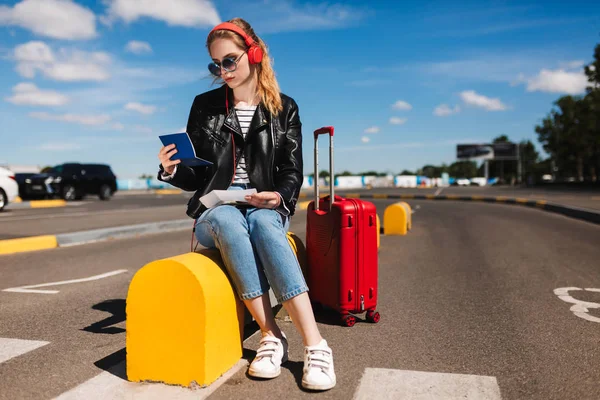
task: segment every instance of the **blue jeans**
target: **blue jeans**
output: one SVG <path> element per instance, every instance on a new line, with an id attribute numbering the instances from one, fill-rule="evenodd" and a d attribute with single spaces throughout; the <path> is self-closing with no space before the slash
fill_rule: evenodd
<path id="1" fill-rule="evenodd" d="M 204 211 L 198 219 L 195 234 L 199 243 L 208 248 L 218 248 L 229 276 L 239 296 L 243 300 L 255 298 L 267 292 L 271 286 L 279 304 L 309 290 L 297 259 L 286 237 L 286 233 L 289 228 L 289 218 L 283 216 L 274 210 L 249 207 L 239 209 L 231 205 L 222 205 Z M 244 190 L 244 186 L 231 186 L 229 190 Z"/>

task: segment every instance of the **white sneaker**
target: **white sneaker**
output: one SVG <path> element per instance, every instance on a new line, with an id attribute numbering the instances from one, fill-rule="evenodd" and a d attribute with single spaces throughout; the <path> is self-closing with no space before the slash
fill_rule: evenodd
<path id="1" fill-rule="evenodd" d="M 286 336 L 282 333 L 283 339 L 280 340 L 276 337 L 267 335 L 262 338 L 256 355 L 249 368 L 248 372 L 250 376 L 260 378 L 274 378 L 280 375 L 281 371 L 281 363 L 288 361 L 288 344 Z"/>
<path id="2" fill-rule="evenodd" d="M 302 385 L 305 389 L 316 390 L 327 390 L 333 388 L 336 384 L 336 376 L 334 370 L 332 351 L 323 338 L 319 344 L 305 347 L 304 366 L 303 372 Z"/>

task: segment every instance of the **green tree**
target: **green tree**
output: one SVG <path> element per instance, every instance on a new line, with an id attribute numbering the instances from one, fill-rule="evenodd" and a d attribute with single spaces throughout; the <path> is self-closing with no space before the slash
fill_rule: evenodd
<path id="1" fill-rule="evenodd" d="M 46 173 L 50 171 L 53 167 L 51 166 L 47 166 L 43 167 L 40 171 L 42 173 Z"/>
<path id="2" fill-rule="evenodd" d="M 410 176 L 415 175 L 415 173 L 411 171 L 407 170 L 403 170 L 399 175 L 406 175 Z"/>
<path id="3" fill-rule="evenodd" d="M 448 171 L 451 176 L 455 178 L 472 178 L 476 176 L 477 172 L 477 167 L 476 162 L 472 161 L 459 161 L 452 164 L 448 167 Z"/>

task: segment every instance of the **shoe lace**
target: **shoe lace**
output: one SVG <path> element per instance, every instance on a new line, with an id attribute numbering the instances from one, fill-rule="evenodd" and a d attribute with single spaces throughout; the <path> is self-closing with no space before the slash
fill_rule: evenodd
<path id="1" fill-rule="evenodd" d="M 307 349 L 308 357 L 308 367 L 309 369 L 313 367 L 319 368 L 325 371 L 329 368 L 332 358 L 331 354 L 331 350 L 325 349 Z"/>

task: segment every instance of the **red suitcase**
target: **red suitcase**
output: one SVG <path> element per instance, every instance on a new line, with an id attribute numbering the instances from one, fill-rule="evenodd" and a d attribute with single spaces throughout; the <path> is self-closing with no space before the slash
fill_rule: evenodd
<path id="1" fill-rule="evenodd" d="M 310 202 L 307 213 L 306 248 L 308 260 L 307 282 L 311 302 L 334 309 L 341 313 L 342 323 L 347 326 L 353 326 L 357 320 L 354 314 L 366 312 L 366 320 L 377 323 L 381 316 L 376 310 L 378 291 L 378 262 L 376 208 L 373 203 L 356 199 L 347 199 L 334 195 L 333 174 L 333 127 L 324 127 L 314 131 L 315 151 L 315 200 Z M 330 195 L 321 199 L 316 203 L 319 198 L 318 181 L 318 136 L 327 133 L 330 138 Z"/>

